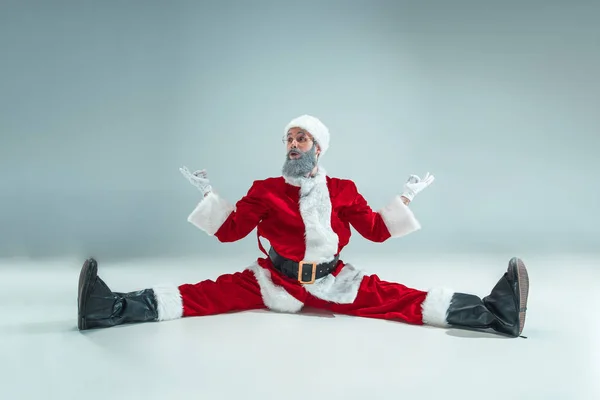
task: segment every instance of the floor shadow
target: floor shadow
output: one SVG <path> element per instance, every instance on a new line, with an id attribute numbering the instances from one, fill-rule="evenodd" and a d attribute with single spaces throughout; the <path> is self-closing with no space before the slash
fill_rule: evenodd
<path id="1" fill-rule="evenodd" d="M 469 329 L 451 329 L 453 328 L 445 330 L 447 335 L 459 338 L 472 339 L 476 338 L 479 339 L 513 339 L 515 338 L 505 335 L 499 334 L 496 332 L 492 331 Z"/>
<path id="2" fill-rule="evenodd" d="M 317 308 L 309 307 L 305 307 L 299 314 L 306 316 L 312 317 L 327 318 L 336 318 L 335 314 L 329 311 Z"/>
<path id="3" fill-rule="evenodd" d="M 317 308 L 309 307 L 304 307 L 301 311 L 297 313 L 293 313 L 281 312 L 270 310 L 250 310 L 245 312 L 255 313 L 270 314 L 290 314 L 294 315 L 311 317 L 326 318 L 335 318 L 336 316 L 335 314 L 329 311 Z"/>

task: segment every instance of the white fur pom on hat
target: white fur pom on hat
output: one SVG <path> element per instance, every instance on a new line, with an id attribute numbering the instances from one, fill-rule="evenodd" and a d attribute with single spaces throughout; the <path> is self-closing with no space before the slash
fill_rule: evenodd
<path id="1" fill-rule="evenodd" d="M 309 115 L 303 115 L 295 118 L 286 125 L 284 133 L 284 138 L 290 128 L 301 128 L 307 131 L 316 141 L 318 143 L 321 150 L 321 156 L 323 156 L 329 147 L 330 135 L 328 128 L 317 118 Z"/>

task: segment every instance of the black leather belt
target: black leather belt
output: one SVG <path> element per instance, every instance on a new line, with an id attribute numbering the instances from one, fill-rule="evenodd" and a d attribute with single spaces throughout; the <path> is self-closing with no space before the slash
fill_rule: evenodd
<path id="1" fill-rule="evenodd" d="M 330 262 L 317 264 L 318 263 L 304 262 L 305 261 L 297 262 L 279 255 L 272 247 L 269 250 L 269 256 L 276 270 L 284 274 L 285 276 L 296 279 L 303 284 L 311 284 L 315 282 L 315 280 L 330 274 L 334 271 L 340 256 L 336 255 L 334 259 Z"/>

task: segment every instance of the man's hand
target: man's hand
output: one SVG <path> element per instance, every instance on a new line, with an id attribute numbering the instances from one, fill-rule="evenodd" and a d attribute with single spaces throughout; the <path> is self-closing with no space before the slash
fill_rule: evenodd
<path id="1" fill-rule="evenodd" d="M 415 175 L 411 175 L 408 179 L 403 188 L 402 199 L 405 204 L 407 204 L 411 202 L 417 194 L 430 185 L 434 180 L 434 176 L 427 173 L 423 179 Z"/>
<path id="2" fill-rule="evenodd" d="M 186 166 L 179 169 L 182 174 L 190 183 L 198 188 L 205 198 L 212 190 L 212 186 L 211 188 L 210 182 L 207 176 L 207 172 L 204 168 L 203 170 L 198 170 L 193 173 L 190 172 Z"/>

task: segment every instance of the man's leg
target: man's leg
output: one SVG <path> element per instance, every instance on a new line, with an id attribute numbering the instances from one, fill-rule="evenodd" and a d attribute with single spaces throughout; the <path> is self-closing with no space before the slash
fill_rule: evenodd
<path id="1" fill-rule="evenodd" d="M 97 274 L 97 261 L 91 258 L 86 260 L 80 273 L 78 295 L 78 328 L 82 330 L 107 327 L 130 323 L 171 320 L 183 317 L 212 315 L 226 312 L 265 308 L 258 283 L 252 271 L 248 270 L 231 274 L 223 274 L 214 281 L 207 280 L 194 284 L 185 284 L 177 286 L 158 286 L 128 293 L 113 292 Z"/>
<path id="2" fill-rule="evenodd" d="M 472 294 L 460 293 L 445 289 L 435 289 L 428 291 L 417 290 L 398 283 L 382 281 L 377 275 L 366 276 L 362 278 L 356 297 L 352 303 L 344 304 L 326 301 L 310 295 L 305 305 L 326 309 L 336 313 L 398 321 L 419 325 L 426 324 L 434 326 L 447 327 L 451 326 L 476 329 L 492 329 L 499 333 L 518 338 L 524 328 L 529 286 L 528 273 L 522 260 L 513 257 L 509 262 L 508 268 L 487 296 L 481 298 Z"/>
<path id="3" fill-rule="evenodd" d="M 183 317 L 212 315 L 236 311 L 243 311 L 253 309 L 267 309 L 261 296 L 260 288 L 254 274 L 251 270 L 247 269 L 243 271 L 230 274 L 225 274 L 218 277 L 215 281 L 209 280 L 205 280 L 195 284 L 183 284 L 178 287 L 183 300 Z"/>
<path id="4" fill-rule="evenodd" d="M 336 313 L 364 317 L 390 320 L 419 325 L 423 322 L 422 305 L 428 294 L 427 292 L 411 288 L 399 283 L 383 281 L 376 275 L 367 275 L 362 278 L 355 300 L 351 303 L 338 303 L 320 299 L 314 296 L 309 296 L 306 301 L 306 306 L 325 309 Z"/>

